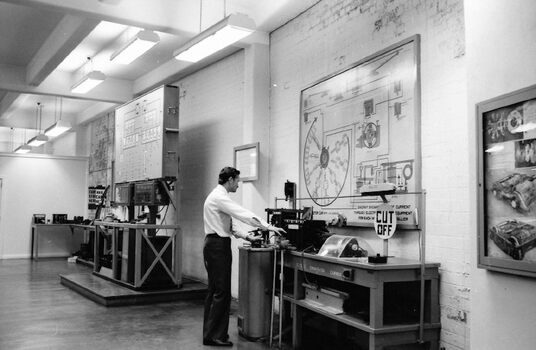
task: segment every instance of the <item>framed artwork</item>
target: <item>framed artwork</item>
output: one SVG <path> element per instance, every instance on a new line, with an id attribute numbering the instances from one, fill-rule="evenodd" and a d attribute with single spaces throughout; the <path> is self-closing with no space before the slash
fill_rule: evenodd
<path id="1" fill-rule="evenodd" d="M 488 100 L 477 104 L 479 167 L 479 219 L 478 242 L 478 267 L 509 273 L 536 277 L 536 85 Z"/>
<path id="2" fill-rule="evenodd" d="M 300 179 L 299 194 L 301 205 L 314 207 L 314 218 L 351 226 L 373 226 L 375 210 L 382 201 L 379 197 L 360 197 L 360 187 L 388 182 L 396 185 L 396 194 L 387 197 L 396 210 L 397 220 L 400 228 L 413 228 L 417 226 L 415 211 L 418 203 L 416 192 L 421 191 L 420 124 L 420 37 L 416 35 L 384 49 L 341 71 L 324 78 L 301 91 L 300 130 Z"/>
<path id="3" fill-rule="evenodd" d="M 259 157 L 259 142 L 239 146 L 234 148 L 234 167 L 240 171 L 240 179 L 243 181 L 254 181 L 258 179 Z"/>

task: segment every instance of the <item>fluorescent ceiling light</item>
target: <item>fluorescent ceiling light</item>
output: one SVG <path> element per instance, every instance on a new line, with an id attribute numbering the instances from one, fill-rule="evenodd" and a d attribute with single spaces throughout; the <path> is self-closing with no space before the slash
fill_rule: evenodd
<path id="1" fill-rule="evenodd" d="M 24 154 L 29 152 L 33 149 L 31 147 L 26 144 L 24 144 L 18 147 L 14 150 L 14 153 Z"/>
<path id="2" fill-rule="evenodd" d="M 253 20 L 247 16 L 242 14 L 232 14 L 199 34 L 174 53 L 175 59 L 192 62 L 196 62 L 246 37 L 255 31 L 255 24 Z"/>
<path id="3" fill-rule="evenodd" d="M 110 61 L 116 63 L 125 64 L 129 64 L 137 58 L 141 56 L 159 42 L 160 38 L 154 31 L 143 30 L 139 32 L 123 46 L 118 50 L 110 56 Z"/>
<path id="4" fill-rule="evenodd" d="M 60 119 L 55 123 L 45 130 L 45 135 L 49 137 L 55 137 L 65 132 L 71 128 L 71 124 L 67 121 L 62 120 Z"/>
<path id="5" fill-rule="evenodd" d="M 106 77 L 103 72 L 97 71 L 92 71 L 87 74 L 77 83 L 71 88 L 71 92 L 76 93 L 86 93 L 104 81 Z"/>
<path id="6" fill-rule="evenodd" d="M 37 147 L 42 145 L 48 141 L 48 137 L 46 135 L 42 134 L 39 134 L 29 140 L 27 144 L 32 147 Z"/>

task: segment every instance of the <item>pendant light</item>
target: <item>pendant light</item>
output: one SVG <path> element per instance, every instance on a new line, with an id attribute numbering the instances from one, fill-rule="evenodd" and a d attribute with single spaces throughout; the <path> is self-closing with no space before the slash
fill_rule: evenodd
<path id="1" fill-rule="evenodd" d="M 32 147 L 38 147 L 42 145 L 48 141 L 48 136 L 44 134 L 41 132 L 42 110 L 43 107 L 40 102 L 37 102 L 36 115 L 36 127 L 38 131 L 38 134 L 32 138 L 27 142 L 28 145 Z M 38 120 L 39 121 L 39 125 L 37 127 L 37 125 Z"/>
<path id="2" fill-rule="evenodd" d="M 61 119 L 62 115 L 62 97 L 60 97 L 59 119 L 52 125 L 45 130 L 45 135 L 49 137 L 54 137 L 58 136 L 71 129 L 71 123 L 67 121 L 65 121 Z"/>
<path id="3" fill-rule="evenodd" d="M 224 18 L 220 21 L 209 28 L 201 32 L 202 8 L 202 0 L 200 0 L 200 33 L 189 41 L 174 53 L 174 59 L 191 62 L 196 62 L 204 58 L 229 46 L 253 33 L 256 29 L 255 22 L 250 18 L 243 14 L 232 14 L 226 17 L 226 4 L 224 0 Z"/>

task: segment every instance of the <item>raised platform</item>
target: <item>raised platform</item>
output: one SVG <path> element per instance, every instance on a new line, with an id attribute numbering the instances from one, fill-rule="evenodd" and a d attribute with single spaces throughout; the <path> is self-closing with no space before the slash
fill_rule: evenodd
<path id="1" fill-rule="evenodd" d="M 105 306 L 121 306 L 173 301 L 177 300 L 202 299 L 206 296 L 207 289 L 207 285 L 185 278 L 181 279 L 183 283 L 181 288 L 145 291 L 138 291 L 130 289 L 89 273 L 59 274 L 61 284 L 98 303 Z"/>

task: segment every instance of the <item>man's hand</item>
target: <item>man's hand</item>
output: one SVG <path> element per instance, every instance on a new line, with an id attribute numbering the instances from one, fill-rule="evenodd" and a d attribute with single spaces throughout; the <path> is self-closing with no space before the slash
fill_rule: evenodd
<path id="1" fill-rule="evenodd" d="M 283 229 L 272 225 L 269 228 L 269 230 L 274 232 L 278 235 L 281 235 L 286 233 L 287 232 Z"/>
<path id="2" fill-rule="evenodd" d="M 262 241 L 262 235 L 255 235 L 251 233 L 247 235 L 245 239 L 250 242 Z"/>

